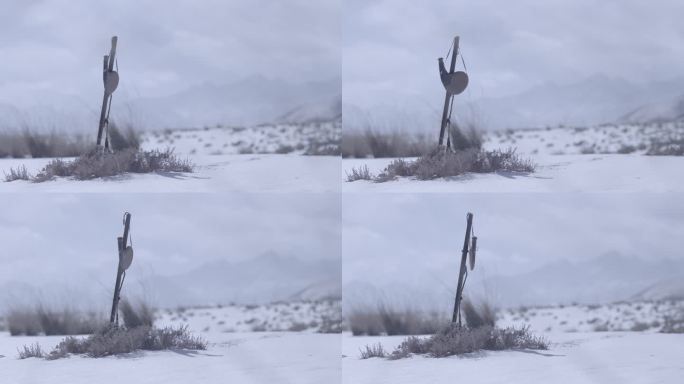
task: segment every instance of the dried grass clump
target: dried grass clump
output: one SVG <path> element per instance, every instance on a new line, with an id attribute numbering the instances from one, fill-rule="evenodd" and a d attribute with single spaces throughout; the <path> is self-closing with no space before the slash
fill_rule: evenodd
<path id="1" fill-rule="evenodd" d="M 442 319 L 445 317 L 436 312 L 428 312 L 411 309 L 401 309 L 393 308 L 383 303 L 379 303 L 376 308 L 358 308 L 352 311 L 348 316 L 347 320 L 353 335 L 366 335 L 370 336 L 385 335 L 419 335 L 432 334 L 443 328 L 447 323 Z"/>
<path id="2" fill-rule="evenodd" d="M 47 164 L 32 180 L 36 182 L 42 182 L 54 179 L 56 177 L 72 177 L 78 180 L 86 180 L 114 176 L 126 173 L 180 172 L 193 172 L 193 164 L 188 160 L 181 160 L 173 153 L 173 149 L 145 151 L 134 149 L 128 149 L 111 153 L 106 152 L 92 151 L 71 161 L 56 159 Z"/>
<path id="3" fill-rule="evenodd" d="M 473 329 L 454 325 L 450 325 L 429 338 L 409 337 L 396 348 L 389 357 L 393 359 L 405 358 L 415 354 L 421 354 L 430 357 L 443 357 L 466 354 L 484 350 L 499 351 L 497 350 L 525 349 L 544 350 L 548 349 L 548 342 L 542 337 L 538 337 L 531 334 L 528 327 L 515 328 L 515 327 L 500 328 L 485 326 Z"/>
<path id="4" fill-rule="evenodd" d="M 459 150 L 454 152 L 441 149 L 436 150 L 415 160 L 395 159 L 378 176 L 373 176 L 366 168 L 352 169 L 352 174 L 347 176 L 347 181 L 354 181 L 362 179 L 378 182 L 384 182 L 396 179 L 398 177 L 414 177 L 419 180 L 430 180 L 440 178 L 458 176 L 469 172 L 478 173 L 509 172 L 520 172 L 525 173 L 534 172 L 535 166 L 530 160 L 520 157 L 513 148 L 505 150 L 498 150 L 488 151 L 480 149 L 473 149 Z"/>
<path id="5" fill-rule="evenodd" d="M 141 326 L 134 328 L 129 328 L 113 326 L 108 326 L 94 334 L 84 338 L 67 337 L 46 356 L 47 359 L 57 359 L 66 357 L 70 354 L 80 354 L 95 358 L 128 353 L 138 350 L 148 350 L 152 351 L 172 349 L 205 350 L 208 344 L 202 338 L 191 335 L 186 326 L 158 328 L 147 326 Z"/>

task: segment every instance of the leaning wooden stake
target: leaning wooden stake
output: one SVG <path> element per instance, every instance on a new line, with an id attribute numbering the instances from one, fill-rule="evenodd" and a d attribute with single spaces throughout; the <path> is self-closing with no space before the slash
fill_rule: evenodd
<path id="1" fill-rule="evenodd" d="M 472 227 L 473 215 L 472 213 L 467 213 L 467 222 L 465 238 L 462 252 L 462 256 L 460 265 L 458 283 L 452 319 L 452 323 L 457 323 L 461 327 L 461 320 L 459 314 L 463 291 L 464 279 L 466 272 L 466 261 L 468 257 Z"/>
<path id="2" fill-rule="evenodd" d="M 118 86 L 119 78 L 118 73 L 114 70 L 114 66 L 116 58 L 117 36 L 113 36 L 111 40 L 111 46 L 109 55 L 104 55 L 103 70 L 104 94 L 102 104 L 96 144 L 98 149 L 101 148 L 103 134 L 104 134 L 108 127 L 109 114 L 111 105 L 111 100 L 112 94 Z M 104 147 L 105 149 L 109 149 L 109 142 L 108 137 L 106 137 Z"/>
<path id="3" fill-rule="evenodd" d="M 130 265 L 132 261 L 132 248 L 126 244 L 129 236 L 131 214 L 127 212 L 124 215 L 124 229 L 123 236 L 117 238 L 118 251 L 119 257 L 114 293 L 110 317 L 110 323 L 118 325 L 118 317 L 117 319 L 118 306 L 120 299 L 120 293 L 122 286 L 122 281 L 125 271 Z"/>
<path id="4" fill-rule="evenodd" d="M 448 122 L 448 114 L 450 107 L 450 101 L 453 95 L 447 89 L 446 91 L 443 112 L 442 116 L 440 132 L 438 144 L 441 147 L 443 143 L 445 133 Z M 456 60 L 458 54 L 459 40 L 459 36 L 456 36 L 453 41 L 453 45 L 451 57 L 450 69 L 449 73 L 454 73 L 455 70 Z M 440 68 L 442 64 L 443 66 L 443 61 L 440 57 Z"/>

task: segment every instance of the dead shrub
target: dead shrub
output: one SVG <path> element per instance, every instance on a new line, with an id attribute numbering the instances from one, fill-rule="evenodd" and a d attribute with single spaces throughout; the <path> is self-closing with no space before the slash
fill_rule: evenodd
<path id="1" fill-rule="evenodd" d="M 432 357 L 442 357 L 465 354 L 483 350 L 531 349 L 544 350 L 548 349 L 548 342 L 543 338 L 532 335 L 529 331 L 529 327 L 523 327 L 519 328 L 509 327 L 503 329 L 490 326 L 483 326 L 475 329 L 450 325 L 439 332 L 427 338 L 410 337 L 395 349 L 389 357 L 396 359 L 408 357 L 412 354 L 422 354 Z"/>
<path id="2" fill-rule="evenodd" d="M 191 335 L 186 325 L 177 328 L 167 327 L 159 329 L 148 326 L 141 326 L 131 329 L 123 327 L 107 326 L 94 334 L 82 339 L 68 337 L 58 344 L 47 358 L 54 359 L 65 357 L 71 354 L 82 354 L 93 358 L 129 353 L 138 350 L 149 350 L 153 351 L 171 349 L 205 350 L 208 343 L 201 338 Z"/>
<path id="3" fill-rule="evenodd" d="M 426 155 L 414 160 L 394 159 L 378 176 L 373 176 L 366 168 L 352 169 L 352 174 L 347 176 L 347 181 L 353 181 L 361 179 L 383 182 L 393 180 L 398 177 L 414 177 L 419 180 L 430 180 L 438 178 L 458 176 L 468 172 L 479 173 L 491 173 L 500 171 L 529 173 L 535 171 L 535 166 L 529 159 L 525 159 L 516 154 L 515 149 L 487 151 L 480 149 L 469 149 L 452 152 L 442 149 L 437 149 Z"/>
<path id="4" fill-rule="evenodd" d="M 138 132 L 129 124 L 125 129 L 121 129 L 115 124 L 113 123 L 109 125 L 108 133 L 109 131 L 109 139 L 110 147 L 115 151 L 121 151 L 131 149 L 136 150 L 140 148 L 141 138 Z"/>
<path id="5" fill-rule="evenodd" d="M 371 157 L 376 158 L 399 157 L 417 157 L 429 152 L 435 147 L 435 144 L 430 142 L 425 135 L 415 135 L 398 132 L 386 133 L 373 131 L 369 128 L 362 132 L 356 131 L 349 131 L 345 132 L 342 138 L 341 149 L 342 158 L 367 158 Z"/>
<path id="6" fill-rule="evenodd" d="M 347 182 L 351 182 L 359 180 L 371 180 L 372 178 L 371 174 L 367 166 L 365 164 L 357 169 L 358 168 L 352 168 L 351 174 L 347 173 Z"/>
<path id="7" fill-rule="evenodd" d="M 684 156 L 684 138 L 678 137 L 672 137 L 667 139 L 657 140 L 652 141 L 645 155 L 658 156 Z"/>
<path id="8" fill-rule="evenodd" d="M 8 173 L 4 173 L 5 178 L 5 182 L 11 182 L 17 180 L 30 180 L 30 176 L 25 166 L 21 165 L 16 168 L 10 168 L 10 171 L 8 175 Z"/>
<path id="9" fill-rule="evenodd" d="M 138 302 L 135 306 L 128 300 L 123 300 L 119 309 L 122 315 L 124 324 L 126 328 L 134 328 L 142 326 L 153 326 L 154 322 L 154 312 L 150 306 L 143 301 Z"/>
<path id="10" fill-rule="evenodd" d="M 47 308 L 42 305 L 38 305 L 34 308 L 11 309 L 7 315 L 7 322 L 10 335 L 15 336 L 23 335 L 32 336 L 43 334 L 47 336 L 56 335 L 68 335 L 89 334 L 100 328 L 106 321 L 94 313 L 81 313 L 69 308 L 57 310 Z"/>
<path id="11" fill-rule="evenodd" d="M 462 309 L 466 322 L 468 328 L 474 329 L 486 326 L 495 327 L 496 316 L 495 311 L 489 303 L 485 301 L 480 302 L 478 305 L 474 304 L 469 300 L 464 300 Z"/>
<path id="12" fill-rule="evenodd" d="M 24 345 L 22 349 L 18 350 L 20 359 L 24 359 L 33 357 L 38 358 L 43 358 L 45 355 L 42 349 L 38 343 L 35 343 L 28 346 Z"/>
<path id="13" fill-rule="evenodd" d="M 387 355 L 383 347 L 379 342 L 378 344 L 370 346 L 367 346 L 359 352 L 361 352 L 361 359 L 366 359 L 376 357 L 386 357 Z"/>
<path id="14" fill-rule="evenodd" d="M 54 179 L 56 177 L 73 177 L 77 180 L 88 180 L 98 178 L 109 177 L 127 173 L 179 172 L 193 172 L 193 164 L 188 160 L 181 160 L 173 153 L 173 149 L 145 151 L 133 149 L 129 149 L 112 153 L 96 151 L 92 151 L 71 161 L 56 159 L 47 164 L 32 180 L 36 182 L 42 182 Z"/>
<path id="15" fill-rule="evenodd" d="M 448 322 L 438 312 L 430 312 L 408 309 L 397 309 L 383 303 L 379 303 L 376 308 L 354 309 L 348 316 L 348 321 L 352 334 L 356 336 L 361 335 L 375 336 L 380 335 L 418 335 L 431 334 L 444 327 Z"/>

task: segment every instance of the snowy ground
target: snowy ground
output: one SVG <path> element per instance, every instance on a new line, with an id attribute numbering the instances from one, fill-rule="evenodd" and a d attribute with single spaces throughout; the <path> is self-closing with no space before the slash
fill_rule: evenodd
<path id="1" fill-rule="evenodd" d="M 660 330 L 668 317 L 677 318 L 684 313 L 684 301 L 661 301 L 655 302 L 646 301 L 642 302 L 625 302 L 600 305 L 575 305 L 548 307 L 528 307 L 499 311 L 497 323 L 502 326 L 528 324 L 534 331 L 557 332 L 626 331 L 639 331 L 656 332 Z"/>
<path id="2" fill-rule="evenodd" d="M 142 147 L 146 149 L 171 147 L 180 155 L 224 155 L 228 154 L 285 153 L 303 154 L 308 152 L 324 150 L 325 145 L 338 148 L 341 136 L 341 121 L 328 122 L 297 125 L 293 124 L 263 125 L 252 127 L 208 127 L 201 129 L 169 130 L 149 132 L 143 136 Z"/>
<path id="3" fill-rule="evenodd" d="M 518 154 L 533 161 L 537 167 L 534 173 L 503 172 L 487 174 L 468 173 L 462 176 L 425 181 L 404 177 L 390 182 L 378 183 L 362 180 L 346 182 L 347 174 L 351 174 L 352 170 L 367 166 L 371 174 L 379 174 L 393 159 L 343 159 L 342 166 L 343 191 L 350 192 L 576 192 L 684 192 L 684 179 L 672 176 L 680 173 L 684 163 L 684 158 L 675 156 L 648 156 L 642 155 L 652 140 L 684 139 L 684 122 L 675 123 L 646 125 L 602 126 L 586 128 L 557 128 L 494 132 L 486 135 L 484 147 L 488 149 L 516 148 Z"/>
<path id="4" fill-rule="evenodd" d="M 77 356 L 51 361 L 33 358 L 18 360 L 18 348 L 38 342 L 44 350 L 50 351 L 64 336 L 11 336 L 6 332 L 0 332 L 0 370 L 3 382 L 14 383 L 180 383 L 307 383 L 340 382 L 341 373 L 340 352 L 340 334 L 324 334 L 315 332 L 320 324 L 311 324 L 329 316 L 339 315 L 339 302 L 304 303 L 284 303 L 261 306 L 231 306 L 164 311 L 156 322 L 157 326 L 187 324 L 192 332 L 208 341 L 208 348 L 204 351 L 146 351 L 125 355 L 95 359 Z M 297 324 L 306 324 L 307 328 L 297 328 L 302 332 L 250 332 L 252 325 L 268 323 L 284 328 Z"/>
<path id="5" fill-rule="evenodd" d="M 203 331 L 217 330 L 223 332 L 281 331 L 329 332 L 331 327 L 341 327 L 341 300 L 331 301 L 283 302 L 264 305 L 235 305 L 207 308 L 183 308 L 172 310 L 160 310 L 158 320 L 160 324 L 178 325 L 185 324 L 191 321 L 194 326 Z"/>
<path id="6" fill-rule="evenodd" d="M 485 146 L 489 148 L 498 148 L 515 147 L 522 153 L 535 155 L 540 154 L 548 155 L 629 153 L 644 154 L 652 141 L 664 141 L 674 139 L 684 139 L 684 122 L 675 122 L 658 124 L 618 125 L 604 125 L 588 127 L 561 127 L 537 129 L 497 131 L 485 135 Z"/>
<path id="7" fill-rule="evenodd" d="M 340 334 L 297 333 L 293 332 L 224 333 L 215 331 L 198 333 L 210 342 L 206 351 L 148 351 L 122 356 L 95 359 L 77 356 L 51 361 L 33 358 L 22 360 L 18 359 L 17 349 L 25 345 L 37 342 L 45 349 L 51 350 L 63 337 L 12 337 L 6 332 L 0 332 L 0 368 L 3 383 L 88 383 L 166 383 L 269 383 L 334 383 L 340 381 Z"/>
<path id="8" fill-rule="evenodd" d="M 182 173 L 128 174 L 111 178 L 80 181 L 63 178 L 41 183 L 35 183 L 19 180 L 11 182 L 0 181 L 0 192 L 101 192 L 108 193 L 129 192 L 133 193 L 144 192 L 178 193 L 187 192 L 224 192 L 228 191 L 249 192 L 330 192 L 339 191 L 340 158 L 336 156 L 302 156 L 294 154 L 247 154 L 243 155 L 197 155 L 188 157 L 197 167 L 193 173 Z M 29 173 L 36 174 L 51 159 L 0 159 L 0 176 L 14 168 L 25 165 Z"/>
<path id="9" fill-rule="evenodd" d="M 111 178 L 81 181 L 64 178 L 42 183 L 33 183 L 22 181 L 4 182 L 4 175 L 24 165 L 30 174 L 35 174 L 52 159 L 0 159 L 0 192 L 162 192 L 166 193 L 183 192 L 332 192 L 339 191 L 340 157 L 331 153 L 338 153 L 341 134 L 341 123 L 336 121 L 298 125 L 267 125 L 245 128 L 239 127 L 174 130 L 148 132 L 142 135 L 142 148 L 147 150 L 172 148 L 179 157 L 188 159 L 196 165 L 195 173 L 128 174 Z"/>
<path id="10" fill-rule="evenodd" d="M 342 366 L 344 383 L 369 384 L 391 383 L 398 384 L 431 383 L 435 384 L 460 382 L 469 383 L 540 383 L 544 384 L 555 383 L 680 383 L 684 372 L 684 334 L 673 334 L 622 332 L 565 333 L 561 332 L 545 332 L 541 334 L 552 342 L 548 351 L 503 351 L 478 353 L 463 357 L 429 358 L 418 356 L 394 361 L 378 358 L 361 360 L 359 350 L 367 345 L 380 343 L 390 352 L 405 339 L 401 336 L 383 337 L 354 337 L 349 334 L 343 334 L 343 353 Z"/>
<path id="11" fill-rule="evenodd" d="M 342 176 L 345 181 L 342 186 L 343 192 L 485 192 L 661 192 L 684 192 L 684 178 L 672 176 L 679 174 L 684 166 L 684 157 L 630 155 L 614 154 L 596 154 L 592 155 L 535 155 L 529 156 L 537 165 L 536 171 L 530 174 L 506 172 L 483 174 L 469 173 L 461 176 L 424 181 L 407 178 L 381 183 L 362 180 L 346 183 L 346 176 L 352 169 L 367 165 L 370 172 L 376 174 L 394 159 L 344 159 Z"/>

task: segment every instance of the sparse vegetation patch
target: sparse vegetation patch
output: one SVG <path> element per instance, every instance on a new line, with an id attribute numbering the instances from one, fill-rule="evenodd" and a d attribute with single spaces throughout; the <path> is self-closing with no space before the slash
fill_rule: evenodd
<path id="1" fill-rule="evenodd" d="M 23 172 L 11 170 L 11 174 L 19 172 L 17 176 L 6 177 L 6 181 L 11 181 L 19 179 L 30 180 L 34 182 L 43 182 L 51 180 L 57 177 L 72 177 L 77 180 L 88 180 L 97 178 L 110 177 L 127 173 L 181 172 L 192 172 L 194 165 L 188 160 L 179 159 L 174 153 L 172 149 L 146 151 L 131 148 L 113 153 L 93 151 L 80 156 L 73 160 L 54 159 L 34 176 L 29 175 L 23 168 Z"/>
<path id="2" fill-rule="evenodd" d="M 369 173 L 367 168 L 352 169 L 352 173 L 347 175 L 347 181 L 354 181 L 362 179 L 378 182 L 384 182 L 396 179 L 398 177 L 414 177 L 419 180 L 430 180 L 440 178 L 457 176 L 468 172 L 479 173 L 490 173 L 502 171 L 527 173 L 534 172 L 535 166 L 531 161 L 518 155 L 514 149 L 488 151 L 480 149 L 469 149 L 452 152 L 450 151 L 438 150 L 414 160 L 395 159 L 381 172 L 375 176 Z"/>
<path id="3" fill-rule="evenodd" d="M 42 357 L 51 360 L 67 357 L 71 354 L 83 355 L 95 358 L 129 353 L 139 350 L 146 350 L 153 351 L 173 349 L 198 350 L 205 350 L 208 344 L 202 338 L 194 336 L 189 332 L 187 326 L 158 328 L 147 326 L 142 326 L 131 328 L 112 326 L 106 326 L 90 336 L 83 338 L 68 336 L 63 340 L 48 354 L 44 353 L 38 344 L 24 347 L 20 352 L 20 358 L 33 357 Z"/>
<path id="4" fill-rule="evenodd" d="M 548 349 L 548 342 L 542 337 L 535 336 L 529 332 L 529 327 L 514 328 L 516 327 L 499 328 L 491 326 L 483 326 L 475 329 L 450 325 L 432 336 L 425 338 L 410 336 L 391 353 L 387 357 L 391 359 L 399 359 L 409 357 L 413 354 L 425 355 L 429 357 L 443 357 L 466 354 L 484 350 L 496 351 L 500 350 L 523 349 L 544 350 Z M 375 351 L 378 349 L 376 345 L 370 350 Z"/>
<path id="5" fill-rule="evenodd" d="M 443 328 L 448 322 L 444 321 L 445 316 L 437 312 L 430 312 L 408 309 L 396 309 L 382 303 L 375 308 L 358 308 L 350 312 L 347 320 L 352 334 L 356 336 L 363 335 L 373 336 L 382 335 L 419 335 L 432 334 Z"/>

